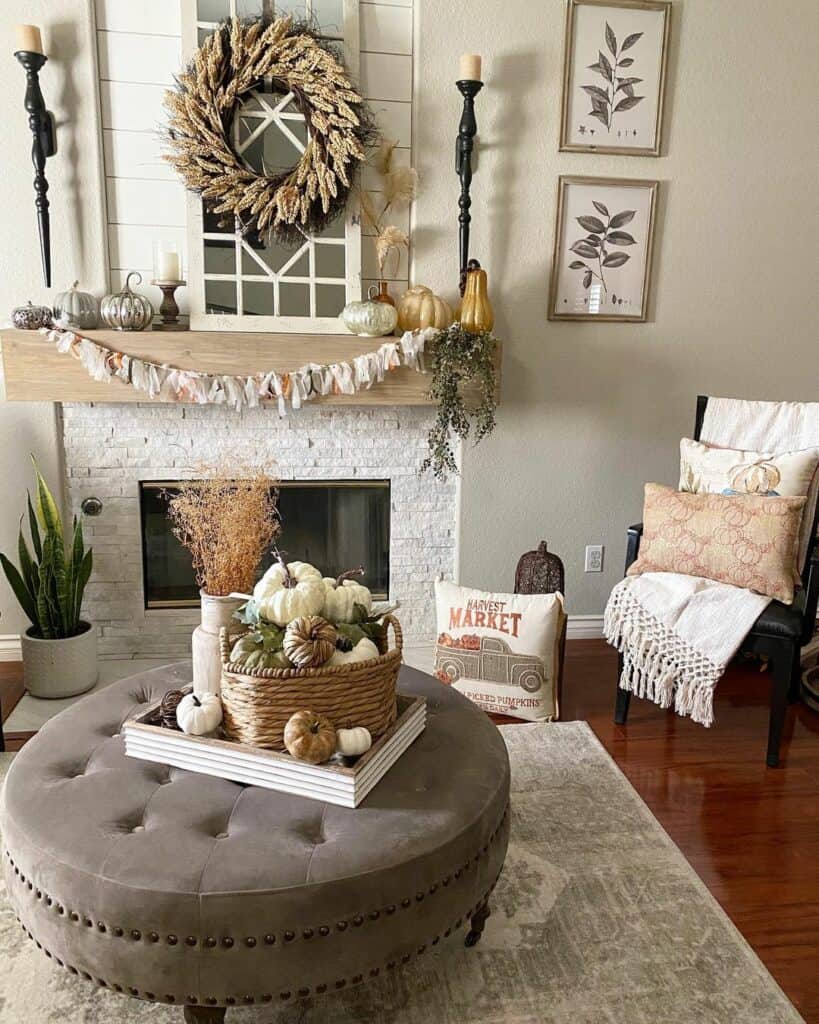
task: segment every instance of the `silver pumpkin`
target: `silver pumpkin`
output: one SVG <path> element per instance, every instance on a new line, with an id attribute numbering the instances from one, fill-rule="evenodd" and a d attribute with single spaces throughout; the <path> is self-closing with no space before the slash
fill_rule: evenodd
<path id="1" fill-rule="evenodd" d="M 149 299 L 143 295 L 132 290 L 130 284 L 131 278 L 137 278 L 137 285 L 143 281 L 140 273 L 132 272 L 127 275 L 124 289 L 120 292 L 109 295 L 102 300 L 100 311 L 102 319 L 107 326 L 120 331 L 143 331 L 151 325 L 154 315 L 154 309 Z"/>
<path id="2" fill-rule="evenodd" d="M 30 301 L 26 305 L 13 309 L 11 319 L 15 328 L 23 330 L 37 330 L 43 327 L 50 327 L 52 323 L 52 317 L 50 307 L 33 305 Z"/>
<path id="3" fill-rule="evenodd" d="M 349 331 L 359 336 L 368 337 L 378 337 L 391 334 L 395 329 L 398 319 L 398 314 L 394 306 L 381 302 L 373 301 L 372 296 L 374 288 L 370 287 L 370 300 L 349 302 L 344 308 L 341 314 L 342 321 Z"/>
<path id="4" fill-rule="evenodd" d="M 67 291 L 58 294 L 54 301 L 53 313 L 55 321 L 70 327 L 81 329 L 95 329 L 98 325 L 98 306 L 97 299 L 91 294 L 77 290 L 79 281 L 75 281 Z"/>

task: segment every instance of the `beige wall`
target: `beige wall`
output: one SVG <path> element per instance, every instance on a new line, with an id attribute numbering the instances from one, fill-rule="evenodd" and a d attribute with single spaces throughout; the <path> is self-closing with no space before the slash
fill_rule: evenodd
<path id="1" fill-rule="evenodd" d="M 477 100 L 481 153 L 473 190 L 473 252 L 488 270 L 499 338 L 505 339 L 503 402 L 495 435 L 477 449 L 467 449 L 462 489 L 461 580 L 467 584 L 496 588 L 511 586 L 517 556 L 543 537 L 567 562 L 569 612 L 598 614 L 622 570 L 625 525 L 640 519 L 644 481 L 676 482 L 678 438 L 692 430 L 697 392 L 767 399 L 819 399 L 819 340 L 816 326 L 819 228 L 816 41 L 819 36 L 819 7 L 811 0 L 719 0 L 674 0 L 665 155 L 660 159 L 558 153 L 564 7 L 562 0 L 473 0 L 456 8 L 447 0 L 422 0 L 418 17 L 416 138 L 423 192 L 417 205 L 416 280 L 451 291 L 457 269 L 457 185 L 452 156 L 460 106 L 454 83 L 459 51 L 484 53 L 486 87 Z M 643 325 L 550 323 L 546 317 L 557 182 L 560 173 L 660 179 L 652 322 Z M 583 574 L 583 550 L 586 543 L 606 544 L 604 574 Z"/>
<path id="2" fill-rule="evenodd" d="M 94 61 L 90 12 L 85 0 L 3 0 L 0 36 L 0 122 L 5 126 L 0 192 L 0 322 L 5 322 L 12 308 L 24 301 L 45 302 L 78 277 L 87 288 L 100 292 L 105 280 L 101 206 L 103 193 L 99 171 Z M 46 163 L 50 187 L 53 275 L 54 289 L 47 291 L 42 282 L 30 158 L 31 138 L 23 105 L 25 82 L 24 72 L 15 59 L 13 26 L 19 22 L 39 24 L 44 27 L 44 42 L 50 58 L 40 76 L 44 96 L 58 123 L 58 154 Z M 32 476 L 28 453 L 35 452 L 50 480 L 58 481 L 57 434 L 53 406 L 0 404 L 0 550 L 15 554 L 18 520 Z M 0 580 L 0 636 L 18 633 L 26 622 L 2 576 Z"/>

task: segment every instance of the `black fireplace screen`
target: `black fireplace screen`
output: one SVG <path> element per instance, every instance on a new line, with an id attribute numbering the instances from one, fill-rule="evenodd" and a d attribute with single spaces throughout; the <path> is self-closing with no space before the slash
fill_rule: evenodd
<path id="1" fill-rule="evenodd" d="M 279 509 L 282 525 L 278 546 L 286 552 L 289 561 L 300 560 L 312 563 L 328 576 L 335 576 L 348 569 L 363 565 L 367 571 L 363 581 L 378 599 L 386 599 L 389 588 L 390 484 L 388 480 L 361 481 L 282 482 L 279 486 Z M 173 481 L 142 481 L 140 485 L 140 507 L 142 536 L 144 599 L 146 608 L 191 607 L 199 603 L 199 594 L 189 554 L 173 534 L 167 514 L 168 499 L 178 488 Z M 270 551 L 261 562 L 260 575 L 274 559 Z"/>

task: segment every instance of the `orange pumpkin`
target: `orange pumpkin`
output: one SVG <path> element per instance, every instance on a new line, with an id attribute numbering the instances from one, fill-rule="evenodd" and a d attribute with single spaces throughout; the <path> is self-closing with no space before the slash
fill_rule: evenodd
<path id="1" fill-rule="evenodd" d="M 335 727 L 327 717 L 309 710 L 301 710 L 292 715 L 285 726 L 283 737 L 285 747 L 294 758 L 313 764 L 319 764 L 328 760 L 336 750 L 337 740 Z"/>

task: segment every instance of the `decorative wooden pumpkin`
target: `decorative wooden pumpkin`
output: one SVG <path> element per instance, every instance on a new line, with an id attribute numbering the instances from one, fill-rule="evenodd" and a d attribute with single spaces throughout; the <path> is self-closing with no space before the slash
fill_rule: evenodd
<path id="1" fill-rule="evenodd" d="M 139 285 L 142 281 L 141 273 L 132 272 L 127 275 L 124 289 L 120 292 L 109 295 L 102 300 L 100 311 L 102 319 L 107 326 L 120 331 L 141 331 L 150 326 L 154 315 L 153 305 L 145 296 L 132 290 L 130 284 L 131 278 L 136 278 Z"/>
<path id="2" fill-rule="evenodd" d="M 378 337 L 387 335 L 392 333 L 398 320 L 398 315 L 395 308 L 387 303 L 376 299 L 373 293 L 378 290 L 372 285 L 369 290 L 369 298 L 365 301 L 354 301 L 347 304 L 342 311 L 341 318 L 345 326 L 354 334 L 365 337 Z"/>
<path id="3" fill-rule="evenodd" d="M 222 705 L 219 695 L 214 693 L 203 693 L 199 695 L 192 693 L 186 696 L 179 702 L 176 713 L 178 725 L 183 732 L 190 735 L 204 735 L 215 730 L 222 723 Z"/>
<path id="4" fill-rule="evenodd" d="M 372 747 L 372 737 L 369 731 L 363 727 L 356 727 L 348 729 L 340 729 L 336 730 L 337 752 L 348 757 L 360 756 Z"/>
<path id="5" fill-rule="evenodd" d="M 494 324 L 494 315 L 492 306 L 488 296 L 486 271 L 482 269 L 476 260 L 472 260 L 466 275 L 466 285 L 459 318 L 461 326 L 466 330 L 474 333 L 491 331 Z"/>
<path id="6" fill-rule="evenodd" d="M 30 300 L 25 306 L 18 307 L 13 310 L 11 318 L 15 328 L 23 330 L 37 330 L 44 326 L 49 327 L 52 323 L 52 312 L 50 308 L 45 306 L 33 305 Z"/>
<path id="7" fill-rule="evenodd" d="M 321 574 L 317 569 L 307 563 L 296 561 L 287 563 L 281 558 L 271 566 L 254 588 L 253 597 L 257 604 L 261 617 L 284 628 L 295 618 L 320 614 L 324 606 L 325 592 Z"/>
<path id="8" fill-rule="evenodd" d="M 324 618 L 317 615 L 300 617 L 290 622 L 286 628 L 283 644 L 284 653 L 298 668 L 306 668 L 320 665 L 327 661 L 336 651 L 337 630 Z"/>
<path id="9" fill-rule="evenodd" d="M 53 309 L 54 319 L 64 325 L 79 329 L 95 329 L 98 325 L 98 305 L 96 297 L 89 293 L 78 290 L 78 281 L 74 281 L 70 288 L 56 296 Z"/>
<path id="10" fill-rule="evenodd" d="M 451 325 L 453 321 L 452 309 L 446 301 L 435 294 L 427 286 L 420 285 L 409 288 L 402 296 L 398 303 L 398 327 L 402 332 L 419 330 L 428 327 L 443 329 Z"/>
<path id="11" fill-rule="evenodd" d="M 332 723 L 327 717 L 308 710 L 302 710 L 291 716 L 285 726 L 283 737 L 285 747 L 294 758 L 313 764 L 319 764 L 328 760 L 336 750 L 336 731 Z"/>
<path id="12" fill-rule="evenodd" d="M 326 664 L 330 666 L 347 665 L 369 660 L 369 659 L 379 657 L 380 653 L 374 642 L 367 638 L 363 638 L 349 651 L 336 650 Z"/>
<path id="13" fill-rule="evenodd" d="M 363 574 L 363 568 L 359 570 L 351 570 L 336 578 L 324 578 L 323 582 L 325 589 L 325 601 L 323 615 L 332 623 L 347 623 L 355 621 L 355 604 L 361 605 L 369 615 L 372 608 L 372 595 L 369 589 L 349 576 Z"/>

